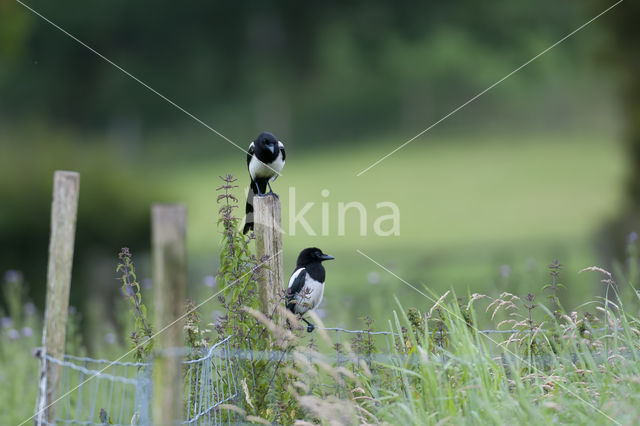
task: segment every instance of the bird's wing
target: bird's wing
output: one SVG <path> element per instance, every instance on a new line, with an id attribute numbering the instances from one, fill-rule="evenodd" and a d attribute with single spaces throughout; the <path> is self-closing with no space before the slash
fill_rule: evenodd
<path id="1" fill-rule="evenodd" d="M 278 141 L 279 150 L 280 150 L 282 157 L 282 164 L 281 168 L 284 167 L 286 157 L 286 153 L 283 145 L 282 142 Z M 276 172 L 270 179 L 272 182 L 276 180 L 278 178 L 279 174 L 279 172 Z"/>
<path id="2" fill-rule="evenodd" d="M 255 146 L 253 142 L 252 142 L 249 147 L 247 154 L 247 167 L 249 167 L 250 162 L 255 153 Z"/>
<path id="3" fill-rule="evenodd" d="M 305 279 L 306 275 L 306 268 L 299 268 L 291 275 L 288 286 L 288 292 L 294 294 L 299 292 L 304 284 Z"/>
<path id="4" fill-rule="evenodd" d="M 304 286 L 305 281 L 306 277 L 306 268 L 299 268 L 291 276 L 286 294 L 287 308 L 293 312 L 295 305 L 294 296 L 300 292 Z"/>

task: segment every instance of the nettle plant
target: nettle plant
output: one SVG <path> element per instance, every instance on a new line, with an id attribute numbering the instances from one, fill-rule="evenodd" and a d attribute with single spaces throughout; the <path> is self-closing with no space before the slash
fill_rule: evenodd
<path id="1" fill-rule="evenodd" d="M 259 259 L 251 252 L 250 242 L 256 238 L 252 232 L 248 237 L 240 232 L 240 219 L 234 215 L 238 205 L 238 199 L 234 192 L 238 188 L 232 175 L 221 177 L 223 183 L 218 189 L 217 203 L 221 204 L 219 211 L 219 225 L 222 229 L 220 264 L 217 280 L 222 291 L 218 299 L 225 313 L 215 324 L 215 329 L 220 337 L 233 336 L 230 342 L 231 349 L 240 355 L 237 360 L 236 373 L 240 380 L 240 386 L 244 395 L 236 402 L 244 415 L 280 423 L 290 423 L 296 418 L 298 411 L 296 397 L 288 390 L 289 384 L 293 382 L 289 367 L 284 361 L 293 349 L 295 337 L 292 331 L 278 326 L 278 312 L 272 312 L 265 315 L 260 312 L 259 289 L 261 273 L 267 258 Z M 266 352 L 276 350 L 281 353 L 274 360 L 252 355 Z"/>
<path id="2" fill-rule="evenodd" d="M 153 348 L 153 329 L 147 317 L 147 309 L 142 300 L 140 285 L 137 279 L 135 268 L 129 248 L 125 247 L 120 250 L 119 257 L 120 260 L 115 271 L 121 273 L 122 291 L 126 297 L 130 304 L 130 313 L 134 321 L 133 330 L 129 336 L 134 353 L 134 357 L 137 362 L 147 362 Z"/>
<path id="3" fill-rule="evenodd" d="M 547 322 L 537 322 L 535 319 L 535 311 L 539 307 L 534 301 L 536 296 L 530 292 L 523 301 L 519 296 L 505 292 L 487 306 L 487 311 L 493 310 L 491 318 L 494 319 L 498 312 L 503 311 L 508 313 L 509 318 L 502 321 L 497 324 L 498 329 L 505 326 L 516 331 L 507 340 L 502 343 L 504 347 L 516 354 L 533 359 L 533 357 L 550 353 L 551 345 L 543 328 Z"/>
<path id="4" fill-rule="evenodd" d="M 260 260 L 251 252 L 250 243 L 256 237 L 252 234 L 246 236 L 240 232 L 240 219 L 233 215 L 238 207 L 238 199 L 234 194 L 236 180 L 230 175 L 221 178 L 224 183 L 218 188 L 219 220 L 222 236 L 219 273 L 217 279 L 222 292 L 218 299 L 226 313 L 214 325 L 220 339 L 232 336 L 229 347 L 238 356 L 233 360 L 240 393 L 231 410 L 234 421 L 292 424 L 301 419 L 310 420 L 317 423 L 331 419 L 337 424 L 353 423 L 355 418 L 364 423 L 376 422 L 374 418 L 359 411 L 370 399 L 370 395 L 365 395 L 360 377 L 370 377 L 371 373 L 366 363 L 351 369 L 341 366 L 334 366 L 317 351 L 318 343 L 313 335 L 309 335 L 296 317 L 284 309 L 284 290 L 273 312 L 261 312 L 259 298 L 260 279 L 266 258 Z M 335 348 L 346 360 L 358 360 L 376 350 L 369 338 L 363 337 L 354 341 L 358 355 L 347 342 Z M 316 330 L 326 347 L 335 347 L 322 326 L 321 320 L 311 313 L 313 321 L 319 326 Z"/>
<path id="5" fill-rule="evenodd" d="M 552 302 L 552 311 L 553 319 L 556 320 L 560 317 L 560 305 L 557 293 L 560 288 L 565 288 L 565 286 L 560 283 L 560 272 L 563 267 L 556 258 L 552 264 L 548 265 L 549 273 L 551 278 L 551 282 L 543 287 L 544 290 L 550 290 L 551 294 L 547 296 Z"/>
<path id="6" fill-rule="evenodd" d="M 491 320 L 494 320 L 499 312 L 506 314 L 508 318 L 497 323 L 497 328 L 506 328 L 514 330 L 508 339 L 500 343 L 507 353 L 527 360 L 531 365 L 535 362 L 544 363 L 556 356 L 560 355 L 575 354 L 584 351 L 594 351 L 600 349 L 600 340 L 594 339 L 594 325 L 599 319 L 587 311 L 580 314 L 576 311 L 564 313 L 558 299 L 557 290 L 564 287 L 560 282 L 560 272 L 562 265 L 556 260 L 548 266 L 551 282 L 543 287 L 543 290 L 549 290 L 551 294 L 546 297 L 551 301 L 550 306 L 536 302 L 535 295 L 530 292 L 523 298 L 505 291 L 489 304 L 486 311 L 491 313 Z M 600 267 L 594 269 L 600 271 Z"/>

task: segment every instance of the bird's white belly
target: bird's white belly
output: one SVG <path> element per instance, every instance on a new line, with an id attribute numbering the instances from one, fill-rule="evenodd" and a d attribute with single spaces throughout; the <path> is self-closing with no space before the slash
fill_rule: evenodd
<path id="1" fill-rule="evenodd" d="M 255 155 L 251 158 L 249 165 L 249 170 L 250 174 L 253 179 L 260 178 L 271 178 L 271 180 L 275 180 L 275 179 L 284 166 L 284 162 L 282 159 L 282 153 L 279 153 L 278 157 L 272 163 L 268 165 L 257 159 Z"/>
<path id="2" fill-rule="evenodd" d="M 316 281 L 307 274 L 304 287 L 295 297 L 296 302 L 295 311 L 298 314 L 303 314 L 318 307 L 323 298 L 324 286 L 321 282 Z"/>

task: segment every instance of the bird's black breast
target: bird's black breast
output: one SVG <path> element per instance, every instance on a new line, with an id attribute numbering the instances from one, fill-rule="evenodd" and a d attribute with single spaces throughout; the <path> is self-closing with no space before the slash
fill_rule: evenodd
<path id="1" fill-rule="evenodd" d="M 319 282 L 324 284 L 325 278 L 325 270 L 320 262 L 315 262 L 305 266 L 305 268 L 310 277 Z"/>
<path id="2" fill-rule="evenodd" d="M 273 152 L 264 146 L 260 144 L 255 144 L 255 155 L 257 159 L 266 164 L 269 164 L 276 160 L 280 153 L 278 148 Z"/>

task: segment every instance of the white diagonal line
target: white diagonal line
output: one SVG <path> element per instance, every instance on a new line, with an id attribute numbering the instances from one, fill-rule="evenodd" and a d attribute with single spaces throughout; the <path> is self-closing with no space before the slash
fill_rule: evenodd
<path id="1" fill-rule="evenodd" d="M 414 286 L 363 252 L 359 249 L 355 249 L 358 253 L 379 267 L 419 293 L 433 303 L 437 303 L 437 301 L 423 292 L 419 290 Z M 579 395 L 558 381 L 557 385 L 584 403 L 588 405 L 612 422 L 621 426 L 622 424 L 614 419 L 590 402 L 585 400 Z M 498 347 L 500 343 L 488 335 L 488 333 L 483 333 L 474 325 L 470 323 L 469 327 L 479 334 L 484 336 Z M 465 319 L 456 313 L 451 311 L 446 305 L 442 304 L 439 306 L 444 309 L 450 315 L 467 323 Z M 503 349 L 521 362 L 527 363 L 527 361 L 504 345 Z M 545 374 L 539 370 L 535 364 L 531 364 L 531 367 L 538 373 Z"/>
<path id="2" fill-rule="evenodd" d="M 194 120 L 246 154 L 246 149 L 240 146 L 226 136 L 185 109 L 161 93 L 102 54 L 43 15 L 28 5 L 19 0 L 14 0 L 18 3 L 60 31 L 102 59 L 132 79 Z M 280 175 L 284 175 L 278 172 L 265 164 L 265 166 Z"/>
<path id="3" fill-rule="evenodd" d="M 203 305 L 217 296 L 223 291 L 235 285 L 243 278 L 267 263 L 269 260 L 267 259 L 256 266 L 208 298 L 170 323 L 154 334 L 148 339 L 134 347 L 115 360 L 111 362 L 103 368 L 62 395 L 42 409 L 38 410 L 30 417 L 21 422 L 18 426 L 22 426 L 29 421 L 39 415 L 53 405 L 70 394 L 89 381 L 96 377 L 101 375 L 105 371 L 114 364 L 120 361 L 150 340 L 151 340 L 171 327 L 191 313 L 198 309 Z M 283 250 L 279 250 L 273 257 L 278 256 Z"/>
<path id="4" fill-rule="evenodd" d="M 388 158 L 442 122 L 482 96 L 489 91 L 503 82 L 507 79 L 569 38 L 599 18 L 624 1 L 625 0 L 618 0 L 618 1 L 574 30 L 521 65 L 494 83 L 435 122 L 410 139 L 405 142 L 364 169 L 357 173 L 358 177 Z"/>

